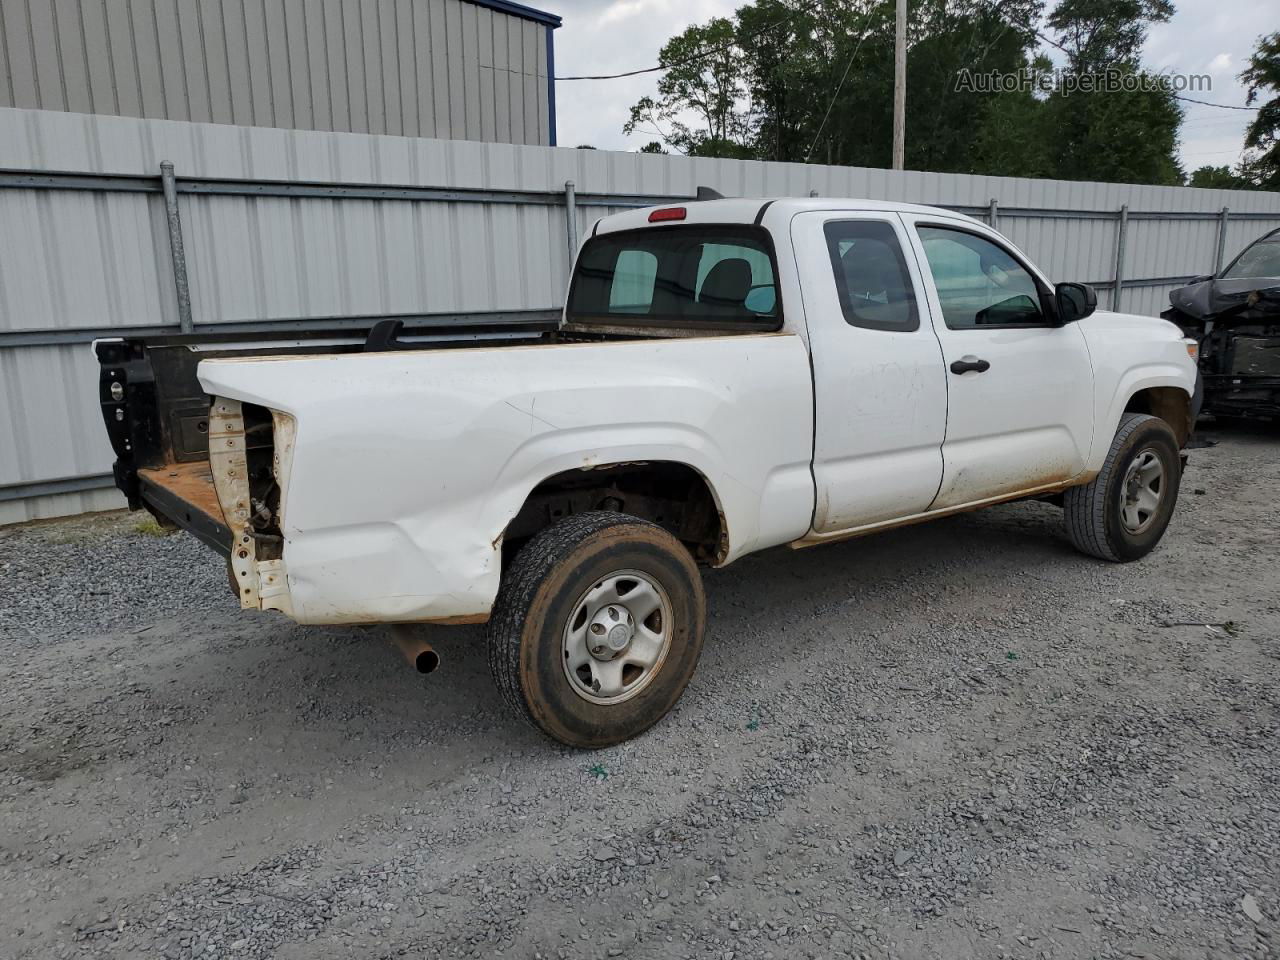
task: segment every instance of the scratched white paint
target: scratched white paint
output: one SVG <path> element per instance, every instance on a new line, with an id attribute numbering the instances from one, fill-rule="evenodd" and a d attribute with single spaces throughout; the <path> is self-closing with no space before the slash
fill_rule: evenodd
<path id="1" fill-rule="evenodd" d="M 800 338 L 788 335 L 365 354 L 264 360 L 210 360 L 200 364 L 200 381 L 208 392 L 285 411 L 296 425 L 291 461 L 282 482 L 284 554 L 294 617 L 305 623 L 407 621 L 487 614 L 498 587 L 501 533 L 534 487 L 556 473 L 585 466 L 632 461 L 674 461 L 690 465 L 709 480 L 730 527 L 729 557 L 796 538 L 807 529 L 814 505 L 809 466 L 812 415 L 807 356 Z"/>

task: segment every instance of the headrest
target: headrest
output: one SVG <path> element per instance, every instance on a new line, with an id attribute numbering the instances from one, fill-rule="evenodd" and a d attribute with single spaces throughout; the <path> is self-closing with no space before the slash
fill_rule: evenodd
<path id="1" fill-rule="evenodd" d="M 737 308 L 742 306 L 751 290 L 752 280 L 752 270 L 749 262 L 742 258 L 728 258 L 717 263 L 707 274 L 698 297 L 698 303 L 716 306 Z"/>

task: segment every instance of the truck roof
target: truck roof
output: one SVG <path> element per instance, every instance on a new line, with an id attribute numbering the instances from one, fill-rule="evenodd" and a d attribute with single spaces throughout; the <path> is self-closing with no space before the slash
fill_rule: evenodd
<path id="1" fill-rule="evenodd" d="M 750 224 L 762 222 L 766 212 L 770 220 L 781 215 L 784 222 L 797 213 L 812 211 L 857 211 L 898 212 L 931 215 L 964 220 L 977 224 L 982 222 L 971 217 L 943 208 L 898 202 L 866 199 L 821 197 L 807 198 L 784 197 L 766 198 L 731 198 L 702 201 L 691 200 L 632 210 L 605 217 L 598 222 L 593 234 L 656 226 L 668 225 L 672 222 L 714 224 L 739 223 Z M 686 212 L 682 220 L 650 224 L 649 217 L 654 210 L 683 207 Z"/>

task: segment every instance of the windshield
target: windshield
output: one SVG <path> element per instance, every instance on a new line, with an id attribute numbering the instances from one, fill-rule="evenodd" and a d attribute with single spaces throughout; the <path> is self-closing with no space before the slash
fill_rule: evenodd
<path id="1" fill-rule="evenodd" d="M 1222 275 L 1222 279 L 1280 279 L 1280 238 L 1258 241 L 1246 249 Z"/>
<path id="2" fill-rule="evenodd" d="M 781 321 L 771 246 L 766 231 L 753 226 L 711 226 L 690 225 L 635 230 L 603 235 L 590 239 L 579 256 L 568 302 L 568 318 L 573 321 L 689 326 L 745 326 L 755 329 L 777 329 Z"/>

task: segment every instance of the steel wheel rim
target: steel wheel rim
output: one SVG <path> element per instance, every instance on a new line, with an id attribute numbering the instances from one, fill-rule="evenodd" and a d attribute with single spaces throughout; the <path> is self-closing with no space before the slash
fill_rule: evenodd
<path id="1" fill-rule="evenodd" d="M 576 694 L 593 704 L 610 705 L 624 702 L 638 695 L 652 682 L 669 653 L 674 626 L 671 602 L 664 588 L 652 576 L 637 570 L 629 569 L 612 573 L 598 580 L 580 595 L 572 607 L 563 633 L 562 660 L 565 675 Z"/>
<path id="2" fill-rule="evenodd" d="M 1122 525 L 1130 534 L 1140 534 L 1151 526 L 1158 512 L 1165 491 L 1165 470 L 1163 462 L 1154 448 L 1148 447 L 1141 450 L 1131 462 L 1126 472 L 1120 491 L 1120 513 Z"/>

